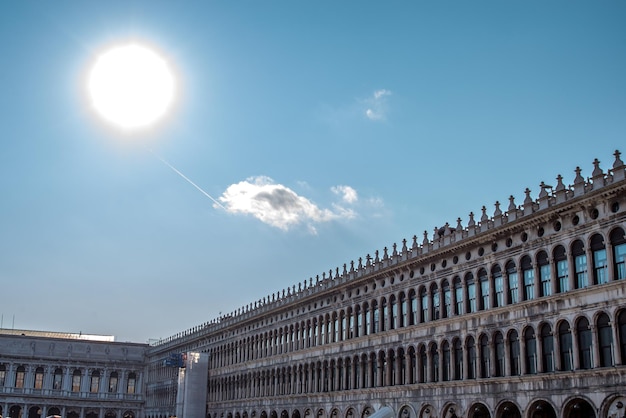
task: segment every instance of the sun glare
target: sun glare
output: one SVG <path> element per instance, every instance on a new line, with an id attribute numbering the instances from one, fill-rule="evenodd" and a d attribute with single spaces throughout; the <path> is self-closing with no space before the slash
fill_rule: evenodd
<path id="1" fill-rule="evenodd" d="M 104 119 L 125 130 L 133 130 L 149 127 L 166 114 L 174 98 L 175 86 L 175 81 L 166 61 L 150 49 L 137 44 L 129 44 L 112 48 L 98 57 L 90 73 L 88 81 L 88 91 L 93 107 Z"/>

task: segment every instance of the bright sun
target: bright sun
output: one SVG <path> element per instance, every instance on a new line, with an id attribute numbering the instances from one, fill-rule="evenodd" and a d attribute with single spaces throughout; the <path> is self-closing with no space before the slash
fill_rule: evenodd
<path id="1" fill-rule="evenodd" d="M 97 112 L 106 120 L 125 130 L 134 130 L 148 127 L 165 115 L 173 100 L 175 91 L 175 80 L 165 60 L 151 50 L 138 44 L 130 44 L 112 48 L 98 57 L 91 71 L 88 81 L 88 91 L 93 105 Z"/>

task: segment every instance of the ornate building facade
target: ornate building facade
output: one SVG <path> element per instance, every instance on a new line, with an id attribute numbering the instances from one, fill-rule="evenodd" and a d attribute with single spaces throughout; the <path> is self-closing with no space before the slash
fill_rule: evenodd
<path id="1" fill-rule="evenodd" d="M 163 359 L 172 352 L 196 351 L 210 353 L 206 417 L 212 418 L 361 418 L 374 414 L 387 418 L 624 417 L 626 412 L 626 169 L 618 151 L 611 169 L 604 171 L 595 159 L 591 177 L 584 179 L 578 167 L 572 184 L 567 186 L 559 174 L 555 188 L 542 183 L 536 200 L 527 188 L 523 204 L 517 205 L 511 196 L 506 211 L 497 203 L 491 217 L 484 206 L 479 220 L 471 213 L 467 224 L 435 228 L 434 233 L 370 255 L 275 294 L 150 347 L 148 354 L 145 414 L 150 418 L 163 418 L 174 414 L 177 370 L 163 366 Z"/>
<path id="2" fill-rule="evenodd" d="M 603 170 L 595 159 L 590 178 L 584 178 L 579 167 L 570 186 L 558 175 L 554 188 L 542 183 L 537 199 L 527 190 L 520 206 L 512 196 L 505 211 L 497 201 L 492 216 L 484 206 L 481 215 L 443 227 L 351 262 L 152 345 L 84 342 L 28 336 L 10 336 L 12 343 L 0 346 L 1 405 L 4 416 L 35 418 L 37 408 L 71 418 L 169 418 L 181 411 L 179 390 L 184 372 L 167 360 L 182 353 L 201 353 L 209 355 L 207 384 L 187 385 L 185 392 L 196 391 L 206 403 L 206 418 L 539 418 L 626 417 L 626 168 L 617 151 L 611 168 Z M 114 371 L 119 386 L 112 393 L 109 389 Z M 61 389 L 56 389 L 57 368 L 63 377 Z M 100 380 L 94 384 L 94 371 Z"/>
<path id="3" fill-rule="evenodd" d="M 21 330 L 0 329 L 0 417 L 23 418 L 60 417 L 73 418 L 138 418 L 143 416 L 144 394 L 143 385 L 147 344 L 123 343 L 114 342 L 113 336 L 102 336 Z"/>

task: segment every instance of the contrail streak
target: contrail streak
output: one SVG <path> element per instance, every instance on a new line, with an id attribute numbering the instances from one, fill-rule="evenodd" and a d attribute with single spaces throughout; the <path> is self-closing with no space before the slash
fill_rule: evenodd
<path id="1" fill-rule="evenodd" d="M 193 186 L 199 191 L 214 202 L 219 207 L 226 211 L 227 209 L 209 194 L 191 180 L 164 159 L 157 154 L 151 149 L 148 149 L 154 156 L 180 176 Z"/>

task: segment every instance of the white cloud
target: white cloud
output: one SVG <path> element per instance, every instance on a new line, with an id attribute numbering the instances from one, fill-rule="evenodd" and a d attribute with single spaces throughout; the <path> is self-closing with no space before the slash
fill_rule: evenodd
<path id="1" fill-rule="evenodd" d="M 272 179 L 266 176 L 256 176 L 229 186 L 219 199 L 228 212 L 236 214 L 248 214 L 271 226 L 286 230 L 294 226 L 305 223 L 310 232 L 315 234 L 317 229 L 311 224 L 326 222 L 339 219 L 349 219 L 355 216 L 354 211 L 337 206 L 333 206 L 333 210 L 320 208 L 308 199 L 299 195 L 284 185 L 274 183 Z M 350 191 L 343 191 L 344 198 L 350 195 Z M 352 188 L 346 187 L 354 192 L 356 198 L 356 192 Z"/>
<path id="2" fill-rule="evenodd" d="M 340 195 L 343 201 L 350 204 L 355 203 L 358 199 L 358 195 L 355 189 L 349 186 L 342 185 L 338 185 L 331 188 L 332 192 L 337 195 Z"/>
<path id="3" fill-rule="evenodd" d="M 376 121 L 385 120 L 388 109 L 387 101 L 386 97 L 391 95 L 391 91 L 384 89 L 380 89 L 375 91 L 371 97 L 365 100 L 366 107 L 365 114 L 368 119 Z"/>

